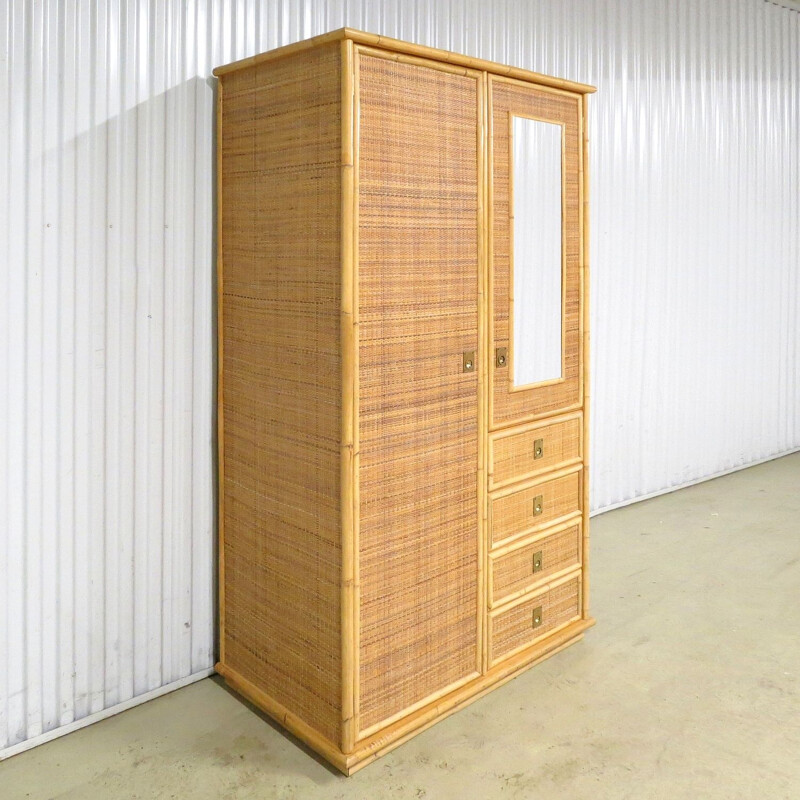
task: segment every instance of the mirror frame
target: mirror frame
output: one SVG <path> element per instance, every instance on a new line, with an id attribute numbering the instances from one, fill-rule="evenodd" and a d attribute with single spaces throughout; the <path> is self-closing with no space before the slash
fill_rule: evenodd
<path id="1" fill-rule="evenodd" d="M 509 112 L 508 124 L 509 128 L 509 233 L 510 240 L 509 255 L 509 328 L 508 354 L 509 392 L 528 391 L 533 388 L 548 386 L 563 383 L 566 379 L 565 349 L 566 333 L 566 293 L 567 269 L 565 231 L 566 196 L 565 175 L 566 145 L 566 123 L 531 115 Z M 513 130 L 515 118 L 526 119 L 560 127 L 561 165 L 561 310 L 561 369 L 559 377 L 525 384 L 516 384 L 514 378 L 514 351 L 515 347 L 514 324 L 514 277 L 515 273 L 514 252 L 514 221 L 515 217 L 514 198 L 514 141 Z"/>

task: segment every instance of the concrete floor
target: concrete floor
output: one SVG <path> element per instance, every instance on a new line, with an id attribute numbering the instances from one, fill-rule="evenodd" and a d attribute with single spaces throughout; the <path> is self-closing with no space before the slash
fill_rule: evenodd
<path id="1" fill-rule="evenodd" d="M 800 798 L 800 453 L 604 515 L 593 522 L 593 611 L 599 622 L 582 641 L 412 740 L 348 780 L 340 776 L 211 678 L 0 763 L 0 798 L 95 800 L 142 798 L 337 800 L 541 798 L 545 800 L 686 798 L 712 800 Z"/>

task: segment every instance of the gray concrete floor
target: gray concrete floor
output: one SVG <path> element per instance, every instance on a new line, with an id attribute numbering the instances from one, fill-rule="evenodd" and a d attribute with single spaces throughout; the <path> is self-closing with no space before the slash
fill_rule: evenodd
<path id="1" fill-rule="evenodd" d="M 800 453 L 604 515 L 593 522 L 592 606 L 599 623 L 577 644 L 432 728 L 349 779 L 337 775 L 213 677 L 0 763 L 0 799 L 108 800 L 112 798 L 272 799 L 289 800 L 488 799 L 683 798 L 710 800 L 800 798 Z"/>

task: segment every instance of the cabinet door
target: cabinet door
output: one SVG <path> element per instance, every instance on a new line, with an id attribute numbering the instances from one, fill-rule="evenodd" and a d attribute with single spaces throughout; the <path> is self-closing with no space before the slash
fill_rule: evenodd
<path id="1" fill-rule="evenodd" d="M 577 407 L 582 404 L 582 291 L 581 287 L 582 219 L 582 105 L 580 96 L 499 77 L 489 77 L 490 126 L 490 300 L 492 321 L 490 387 L 490 417 L 494 428 Z"/>
<path id="2" fill-rule="evenodd" d="M 479 225 L 481 74 L 456 74 L 426 65 L 385 58 L 360 48 L 357 52 L 357 243 L 359 501 L 358 542 L 359 569 L 358 726 L 363 735 L 477 673 L 479 661 L 478 572 L 478 366 Z"/>

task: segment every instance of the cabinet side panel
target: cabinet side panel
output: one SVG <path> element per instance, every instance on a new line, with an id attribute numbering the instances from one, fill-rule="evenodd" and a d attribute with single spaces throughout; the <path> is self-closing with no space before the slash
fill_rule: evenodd
<path id="1" fill-rule="evenodd" d="M 358 231 L 359 395 L 359 567 L 360 571 L 359 686 L 359 728 L 363 732 L 476 673 L 478 661 L 478 516 L 477 493 L 478 435 L 478 374 L 463 369 L 464 353 L 472 352 L 473 367 L 478 361 L 478 79 L 362 54 L 358 57 L 360 94 Z"/>
<path id="2" fill-rule="evenodd" d="M 341 556 L 340 489 L 341 374 L 340 337 L 340 243 L 341 77 L 339 44 L 335 43 L 225 76 L 221 128 L 221 221 L 222 285 L 220 335 L 223 341 L 221 375 L 223 541 L 221 587 L 225 612 L 223 635 L 223 663 L 330 740 L 339 744 L 341 696 L 340 589 Z"/>

